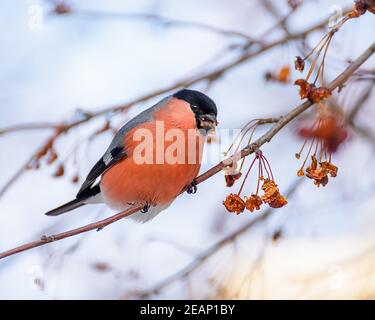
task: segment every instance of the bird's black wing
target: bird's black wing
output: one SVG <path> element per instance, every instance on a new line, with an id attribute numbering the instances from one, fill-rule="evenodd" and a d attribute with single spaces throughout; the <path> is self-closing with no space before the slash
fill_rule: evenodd
<path id="1" fill-rule="evenodd" d="M 166 97 L 153 106 L 149 108 L 142 112 L 123 126 L 117 133 L 111 143 L 109 147 L 102 158 L 96 163 L 89 173 L 86 179 L 82 185 L 77 195 L 77 198 L 87 197 L 93 194 L 91 189 L 97 178 L 99 177 L 107 170 L 115 164 L 126 157 L 124 142 L 124 138 L 127 133 L 134 128 L 147 122 L 152 120 L 154 112 L 159 109 L 163 107 L 172 97 Z"/>
<path id="2" fill-rule="evenodd" d="M 96 179 L 102 175 L 106 171 L 115 164 L 126 157 L 123 147 L 115 147 L 104 155 L 94 166 L 90 171 L 86 179 L 82 185 L 78 193 L 77 194 L 77 198 L 85 197 L 85 196 L 90 194 L 92 185 L 95 183 Z"/>

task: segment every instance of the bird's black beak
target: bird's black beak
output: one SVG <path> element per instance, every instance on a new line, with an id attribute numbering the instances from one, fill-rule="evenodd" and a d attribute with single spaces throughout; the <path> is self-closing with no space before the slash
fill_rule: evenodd
<path id="1" fill-rule="evenodd" d="M 204 114 L 199 116 L 199 127 L 207 132 L 207 133 L 214 132 L 216 127 L 218 124 L 217 119 L 215 114 Z"/>

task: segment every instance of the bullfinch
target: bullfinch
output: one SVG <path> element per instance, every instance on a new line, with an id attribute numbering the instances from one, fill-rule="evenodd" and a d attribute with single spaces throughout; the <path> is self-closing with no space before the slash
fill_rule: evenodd
<path id="1" fill-rule="evenodd" d="M 174 94 L 166 97 L 153 106 L 142 112 L 128 122 L 117 132 L 105 153 L 94 166 L 83 183 L 75 199 L 45 214 L 49 216 L 57 216 L 87 204 L 96 203 L 104 203 L 113 209 L 122 211 L 134 205 L 143 206 L 142 210 L 130 216 L 141 222 L 146 222 L 168 207 L 186 187 L 189 193 L 195 193 L 196 189 L 195 179 L 200 170 L 203 148 L 208 133 L 217 127 L 217 107 L 213 100 L 203 93 L 194 90 L 182 89 Z"/>

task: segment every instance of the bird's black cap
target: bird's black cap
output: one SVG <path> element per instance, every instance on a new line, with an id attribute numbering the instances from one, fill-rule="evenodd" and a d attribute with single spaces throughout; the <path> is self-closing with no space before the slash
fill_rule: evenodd
<path id="1" fill-rule="evenodd" d="M 198 91 L 194 90 L 186 89 L 182 89 L 174 94 L 173 97 L 183 100 L 187 102 L 191 105 L 193 110 L 195 113 L 204 114 L 213 114 L 217 117 L 217 108 L 215 102 L 210 98 L 206 95 Z M 199 109 L 195 110 L 194 111 L 193 107 Z"/>

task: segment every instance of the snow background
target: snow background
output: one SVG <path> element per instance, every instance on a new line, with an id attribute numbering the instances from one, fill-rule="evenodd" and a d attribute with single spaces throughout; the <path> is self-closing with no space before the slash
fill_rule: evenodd
<path id="1" fill-rule="evenodd" d="M 150 22 L 115 19 L 96 19 L 74 16 L 49 16 L 50 3 L 43 1 L 15 1 L 3 0 L 0 7 L 0 128 L 19 123 L 57 121 L 71 118 L 78 107 L 88 111 L 119 104 L 169 84 L 205 66 L 210 68 L 230 60 L 231 56 L 212 61 L 216 53 L 231 43 L 239 43 L 240 39 L 225 37 L 202 30 L 177 27 L 163 27 Z M 375 214 L 373 146 L 353 135 L 334 159 L 340 169 L 338 178 L 331 180 L 326 189 L 318 189 L 309 181 L 305 181 L 285 207 L 236 242 L 236 246 L 222 251 L 194 274 L 188 282 L 177 282 L 153 298 L 200 298 L 217 296 L 206 279 L 213 278 L 235 287 L 235 278 L 248 273 L 266 238 L 279 228 L 283 230 L 283 238 L 276 244 L 268 242 L 266 246 L 267 255 L 258 284 L 248 286 L 243 295 L 230 291 L 226 297 L 259 298 L 344 297 L 364 297 L 359 282 L 364 280 L 371 294 L 375 288 L 372 264 L 365 270 L 350 273 L 340 262 L 365 252 L 369 260 L 374 258 L 366 250 L 375 246 Z M 247 214 L 237 216 L 226 213 L 221 203 L 227 193 L 222 175 L 218 174 L 200 186 L 195 196 L 184 194 L 152 222 L 143 225 L 127 220 L 120 221 L 99 232 L 93 232 L 42 247 L 0 261 L 0 299 L 117 299 L 126 296 L 131 290 L 147 289 L 187 264 L 201 251 L 251 219 Z M 95 221 L 112 213 L 102 206 L 82 208 L 69 215 L 53 219 L 42 213 L 72 198 L 78 189 L 68 178 L 52 179 L 53 168 L 44 166 L 43 170 L 29 171 L 0 199 L 0 252 L 47 234 L 63 231 Z M 218 103 L 220 128 L 240 128 L 246 119 L 279 115 L 300 103 L 296 87 L 265 83 L 263 73 L 292 62 L 298 52 L 296 45 L 290 44 L 270 51 L 230 71 L 206 92 Z M 103 1 L 73 1 L 72 8 L 116 12 L 152 12 L 177 19 L 200 21 L 220 27 L 238 30 L 257 37 L 271 26 L 274 20 L 257 1 L 233 0 L 229 1 L 113 0 Z M 328 60 L 328 73 L 334 76 L 342 70 L 347 59 L 355 59 L 373 40 L 374 16 L 368 14 L 355 21 L 350 22 L 334 37 Z M 5 183 L 30 155 L 51 133 L 47 130 L 21 132 L 0 136 L 0 182 Z M 284 192 L 294 180 L 299 163 L 293 158 L 301 143 L 290 128 L 282 130 L 263 150 L 271 163 L 279 185 Z M 291 30 L 299 30 L 327 16 L 334 6 L 344 7 L 352 1 L 307 1 L 291 20 L 289 26 Z M 87 148 L 80 148 L 80 173 L 85 175 L 105 149 L 112 137 L 105 133 Z M 75 144 L 103 123 L 103 118 L 68 134 L 59 143 L 59 150 L 66 155 Z M 42 30 L 30 28 L 30 6 L 41 5 L 45 13 Z M 358 121 L 373 128 L 374 97 L 360 113 Z M 360 93 L 361 86 L 356 86 L 339 101 L 349 109 Z M 161 98 L 157 97 L 130 109 L 129 118 Z M 308 38 L 308 44 L 315 44 L 322 35 L 318 32 Z M 326 276 L 306 283 L 305 279 L 322 273 Z M 368 69 L 375 66 L 373 57 L 366 65 Z M 354 296 L 353 286 L 359 286 L 358 296 Z M 207 170 L 213 164 L 205 164 L 200 172 Z M 202 82 L 193 88 L 205 89 Z M 98 264 L 106 267 L 101 272 L 97 270 Z M 286 11 L 285 5 L 280 5 L 281 10 Z"/>

